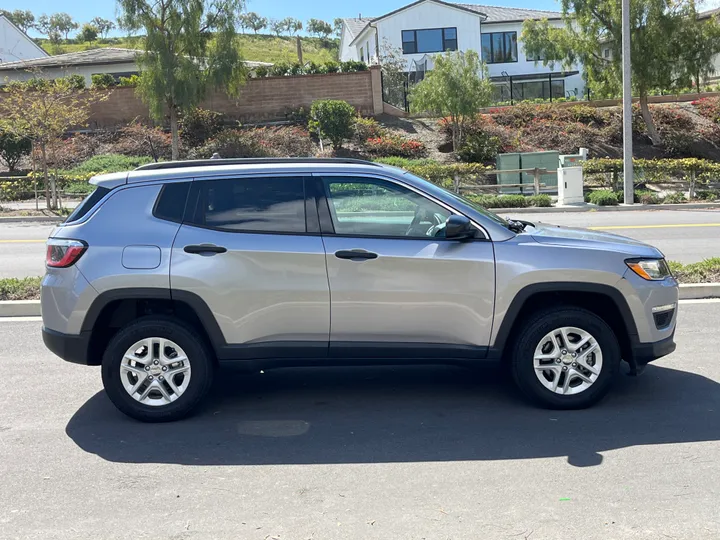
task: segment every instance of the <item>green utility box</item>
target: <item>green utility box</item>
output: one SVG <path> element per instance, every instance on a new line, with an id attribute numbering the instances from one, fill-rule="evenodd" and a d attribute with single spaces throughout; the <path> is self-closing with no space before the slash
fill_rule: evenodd
<path id="1" fill-rule="evenodd" d="M 540 168 L 551 171 L 540 176 L 540 182 L 545 184 L 546 188 L 557 188 L 557 170 L 559 162 L 559 152 L 554 151 L 499 154 L 496 162 L 497 170 L 510 170 Z M 523 184 L 523 188 L 501 188 L 501 193 L 515 193 L 534 194 L 534 174 L 527 173 L 498 173 L 498 184 Z"/>

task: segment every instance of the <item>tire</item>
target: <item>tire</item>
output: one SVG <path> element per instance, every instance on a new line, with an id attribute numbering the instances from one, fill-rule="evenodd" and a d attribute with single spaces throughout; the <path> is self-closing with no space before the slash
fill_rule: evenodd
<path id="1" fill-rule="evenodd" d="M 621 351 L 615 334 L 605 321 L 593 313 L 583 309 L 568 306 L 540 312 L 531 316 L 520 326 L 519 337 L 515 342 L 511 352 L 511 370 L 516 384 L 526 397 L 542 407 L 556 409 L 581 409 L 593 405 L 605 396 L 610 389 L 618 371 L 621 358 Z M 564 340 L 561 329 L 566 329 L 565 334 L 569 343 L 563 346 Z M 588 334 L 591 339 L 585 344 L 581 344 Z M 593 339 L 598 348 L 588 352 L 593 345 Z M 554 392 L 552 386 L 558 386 Z M 576 345 L 581 345 L 575 352 Z"/>
<path id="2" fill-rule="evenodd" d="M 189 415 L 209 392 L 214 377 L 214 363 L 206 343 L 196 331 L 183 323 L 168 317 L 151 316 L 142 318 L 124 327 L 110 340 L 104 353 L 102 365 L 102 379 L 108 397 L 121 412 L 135 419 L 145 422 L 166 422 L 178 420 Z M 129 361 L 127 354 L 131 348 L 140 352 L 137 358 L 143 357 L 145 364 Z M 149 343 L 154 353 L 152 358 L 147 355 L 148 346 L 135 348 L 140 342 Z M 132 395 L 126 387 L 133 386 L 136 381 L 140 388 Z M 142 392 L 153 385 L 143 402 L 139 401 Z M 165 346 L 160 354 L 161 343 Z M 144 382 L 139 382 L 144 375 Z M 134 353 L 129 357 L 136 358 Z"/>

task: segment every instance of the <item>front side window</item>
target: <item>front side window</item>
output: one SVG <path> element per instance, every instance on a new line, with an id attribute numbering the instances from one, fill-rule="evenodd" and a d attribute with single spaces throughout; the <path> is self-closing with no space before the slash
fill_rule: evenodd
<path id="1" fill-rule="evenodd" d="M 447 209 L 408 189 L 391 182 L 366 178 L 343 177 L 324 178 L 327 199 L 336 234 L 346 236 L 365 236 L 423 238 L 443 238 L 445 222 L 451 214 Z"/>
<path id="2" fill-rule="evenodd" d="M 438 28 L 434 29 L 428 29 L 406 30 L 402 31 L 402 46 L 404 54 L 427 53 L 433 53 L 450 51 L 454 51 L 458 49 L 457 40 L 457 32 L 456 28 Z"/>
<path id="3" fill-rule="evenodd" d="M 517 43 L 517 32 L 497 32 L 495 33 L 483 33 L 481 36 L 481 44 L 483 59 L 487 64 L 502 63 L 510 63 L 518 61 Z"/>
<path id="4" fill-rule="evenodd" d="M 190 212 L 188 223 L 221 230 L 241 232 L 298 233 L 306 233 L 304 187 L 302 178 L 296 177 L 227 179 L 197 182 L 198 189 L 194 212 Z"/>

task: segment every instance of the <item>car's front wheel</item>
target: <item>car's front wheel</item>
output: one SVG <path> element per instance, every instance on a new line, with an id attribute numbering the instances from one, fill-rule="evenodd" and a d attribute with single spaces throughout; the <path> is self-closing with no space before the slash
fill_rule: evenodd
<path id="1" fill-rule="evenodd" d="M 525 322 L 512 351 L 512 368 L 514 379 L 523 393 L 538 404 L 551 408 L 570 409 L 585 408 L 597 402 L 608 392 L 619 367 L 621 352 L 616 338 L 612 330 L 604 320 L 593 313 L 579 308 L 567 307 L 535 314 Z"/>
<path id="2" fill-rule="evenodd" d="M 110 341 L 103 358 L 102 371 L 103 384 L 110 399 L 117 408 L 129 416 L 145 422 L 160 422 L 177 420 L 189 414 L 208 392 L 213 378 L 214 366 L 203 340 L 193 329 L 171 319 L 156 317 L 147 317 L 138 320 L 119 331 Z"/>

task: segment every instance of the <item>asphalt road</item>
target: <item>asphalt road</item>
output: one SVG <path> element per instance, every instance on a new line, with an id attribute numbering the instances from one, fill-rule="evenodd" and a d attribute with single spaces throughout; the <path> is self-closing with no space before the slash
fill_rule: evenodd
<path id="1" fill-rule="evenodd" d="M 39 334 L 40 322 L 0 322 L 0 364 L 4 376 L 0 402 L 0 538 L 79 539 L 344 539 L 569 539 L 716 540 L 720 535 L 720 372 L 717 336 L 720 302 L 681 304 L 677 352 L 649 367 L 639 379 L 621 375 L 612 393 L 600 405 L 585 411 L 546 411 L 526 405 L 501 375 L 491 370 L 476 373 L 451 367 L 278 370 L 256 375 L 227 374 L 218 381 L 211 399 L 194 418 L 173 424 L 147 425 L 132 421 L 115 410 L 101 389 L 99 369 L 63 363 L 44 349 Z"/>
<path id="2" fill-rule="evenodd" d="M 684 210 L 672 211 L 657 211 L 560 213 L 524 214 L 518 216 L 522 219 L 578 227 L 597 227 L 615 233 L 639 239 L 654 245 L 661 249 L 669 259 L 684 262 L 696 262 L 706 258 L 720 256 L 720 210 Z M 0 277 L 21 277 L 42 275 L 44 271 L 45 241 L 53 227 L 49 224 L 0 224 Z M 512 213 L 505 214 L 512 217 Z"/>

